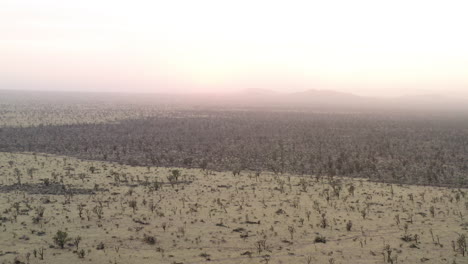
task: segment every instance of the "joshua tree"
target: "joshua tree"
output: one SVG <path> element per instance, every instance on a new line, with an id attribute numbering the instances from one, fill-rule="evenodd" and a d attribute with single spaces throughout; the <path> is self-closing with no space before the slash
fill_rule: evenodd
<path id="1" fill-rule="evenodd" d="M 98 216 L 98 219 L 102 219 L 103 215 L 104 214 L 102 205 L 98 205 L 93 208 L 93 212 Z"/>
<path id="2" fill-rule="evenodd" d="M 172 170 L 171 169 L 171 174 L 175 181 L 177 182 L 179 177 L 180 177 L 180 170 L 176 169 Z"/>
<path id="3" fill-rule="evenodd" d="M 460 234 L 457 240 L 457 242 L 458 248 L 463 257 L 464 256 L 467 251 L 467 247 L 466 236 L 464 234 Z"/>
<path id="4" fill-rule="evenodd" d="M 21 185 L 21 178 L 22 174 L 21 171 L 17 168 L 14 169 L 15 176 L 17 180 L 17 184 L 20 185 Z"/>
<path id="5" fill-rule="evenodd" d="M 72 239 L 68 237 L 68 233 L 63 231 L 59 230 L 53 238 L 55 244 L 59 246 L 60 246 L 61 249 L 63 249 L 66 243 Z"/>
<path id="6" fill-rule="evenodd" d="M 137 202 L 136 200 L 132 200 L 130 201 L 129 202 L 129 206 L 133 209 L 133 213 L 135 213 L 137 209 Z"/>
<path id="7" fill-rule="evenodd" d="M 290 234 L 291 238 L 292 241 L 293 239 L 293 235 L 295 231 L 295 228 L 292 226 L 288 226 L 288 230 Z"/>
<path id="8" fill-rule="evenodd" d="M 80 219 L 82 218 L 82 213 L 84 209 L 85 205 L 80 203 L 77 207 Z"/>
<path id="9" fill-rule="evenodd" d="M 71 172 L 72 171 L 76 170 L 72 167 L 70 166 L 68 166 L 63 169 L 66 171 L 66 175 L 69 176 L 70 176 Z"/>
<path id="10" fill-rule="evenodd" d="M 177 183 L 180 175 L 180 171 L 176 169 L 175 170 L 171 170 L 171 174 L 168 176 L 167 177 L 167 178 L 173 188 L 174 186 L 174 184 Z"/>
<path id="11" fill-rule="evenodd" d="M 299 184 L 301 187 L 301 191 L 303 192 L 307 192 L 308 182 L 303 178 L 302 177 L 299 183 Z"/>
<path id="12" fill-rule="evenodd" d="M 28 168 L 27 172 L 31 179 L 33 178 L 33 175 L 36 170 L 37 172 L 37 169 L 35 168 Z"/>
<path id="13" fill-rule="evenodd" d="M 39 255 L 39 259 L 42 260 L 44 259 L 44 248 L 39 248 L 39 250 L 37 251 Z"/>
<path id="14" fill-rule="evenodd" d="M 73 242 L 74 246 L 75 244 L 76 250 L 78 250 L 80 242 L 81 242 L 81 238 L 80 236 L 76 236 L 78 237 L 74 238 Z"/>
<path id="15" fill-rule="evenodd" d="M 348 189 L 349 194 L 352 196 L 354 196 L 355 188 L 353 184 L 351 184 Z"/>
<path id="16" fill-rule="evenodd" d="M 326 215 L 324 212 L 321 216 L 322 218 L 320 223 L 320 227 L 322 228 L 326 228 L 328 226 L 327 217 L 326 219 Z"/>
<path id="17" fill-rule="evenodd" d="M 45 210 L 45 208 L 43 206 L 39 206 L 35 208 L 36 216 L 33 217 L 33 223 L 39 223 L 39 222 L 42 218 L 44 214 Z"/>

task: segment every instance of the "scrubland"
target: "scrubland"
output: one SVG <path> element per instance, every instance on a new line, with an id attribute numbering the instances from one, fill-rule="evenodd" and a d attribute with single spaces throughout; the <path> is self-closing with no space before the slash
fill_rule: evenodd
<path id="1" fill-rule="evenodd" d="M 202 263 L 330 263 L 468 263 L 466 237 L 468 233 L 468 121 L 466 114 L 371 112 L 332 112 L 307 109 L 272 109 L 168 104 L 166 98 L 160 98 L 157 105 L 152 99 L 140 98 L 138 103 L 122 96 L 115 98 L 85 94 L 70 96 L 37 93 L 26 98 L 24 93 L 6 94 L 0 98 L 0 263 L 158 263 L 179 264 Z"/>
<path id="2" fill-rule="evenodd" d="M 81 160 L 69 157 L 29 153 L 0 153 L 0 263 L 258 263 L 467 263 L 466 243 L 468 204 L 467 189 L 392 184 L 371 182 L 366 179 L 338 177 L 323 177 L 248 171 L 237 173 L 192 169 L 127 166 L 109 162 Z"/>

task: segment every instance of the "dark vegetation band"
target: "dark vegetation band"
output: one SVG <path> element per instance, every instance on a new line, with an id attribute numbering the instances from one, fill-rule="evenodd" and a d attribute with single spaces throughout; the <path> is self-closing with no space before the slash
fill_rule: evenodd
<path id="1" fill-rule="evenodd" d="M 229 170 L 235 173 L 241 170 L 270 171 L 277 173 L 292 173 L 319 176 L 340 176 L 363 177 L 377 181 L 448 186 L 468 186 L 468 119 L 461 117 L 445 118 L 414 116 L 388 115 L 281 112 L 274 113 L 233 111 L 218 112 L 203 111 L 187 113 L 177 117 L 154 117 L 122 121 L 115 123 L 25 127 L 21 128 L 0 128 L 0 151 L 39 152 L 73 156 L 85 159 L 113 161 L 130 165 L 187 167 L 217 170 Z"/>

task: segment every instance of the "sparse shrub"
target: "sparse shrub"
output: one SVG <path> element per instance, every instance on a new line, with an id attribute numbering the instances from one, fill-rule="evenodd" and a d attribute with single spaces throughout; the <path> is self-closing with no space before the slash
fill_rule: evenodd
<path id="1" fill-rule="evenodd" d="M 103 242 L 100 242 L 96 247 L 97 250 L 104 250 L 105 248 L 105 246 Z"/>
<path id="2" fill-rule="evenodd" d="M 143 241 L 148 244 L 151 245 L 157 244 L 156 243 L 156 238 L 153 236 L 148 235 L 144 234 L 144 236 Z"/>
<path id="3" fill-rule="evenodd" d="M 42 206 L 37 206 L 35 210 L 38 217 L 42 218 L 44 214 L 45 210 L 46 209 Z"/>
<path id="4" fill-rule="evenodd" d="M 341 181 L 337 180 L 331 180 L 330 182 L 331 188 L 332 186 L 333 193 L 335 196 L 339 198 L 340 196 L 340 194 L 342 187 Z"/>
<path id="5" fill-rule="evenodd" d="M 401 239 L 402 240 L 406 242 L 410 242 L 415 241 L 417 243 L 418 236 L 417 234 L 413 235 L 410 234 L 406 234 L 402 236 Z"/>
<path id="6" fill-rule="evenodd" d="M 262 239 L 262 240 L 257 241 L 255 245 L 256 245 L 257 251 L 259 255 L 262 251 L 269 251 L 269 247 L 268 247 L 266 239 Z"/>
<path id="7" fill-rule="evenodd" d="M 326 243 L 327 241 L 325 237 L 321 235 L 317 235 L 314 240 L 315 243 Z"/>
<path id="8" fill-rule="evenodd" d="M 211 257 L 209 254 L 205 253 L 201 253 L 199 256 L 203 258 L 205 258 L 205 260 L 210 261 L 210 257 Z"/>
<path id="9" fill-rule="evenodd" d="M 82 250 L 77 251 L 77 254 L 79 258 L 84 258 L 85 257 L 85 253 L 86 254 L 84 249 L 80 249 Z"/>
<path id="10" fill-rule="evenodd" d="M 34 224 L 38 224 L 41 220 L 42 219 L 44 214 L 45 208 L 41 206 L 39 206 L 35 208 L 36 215 L 32 217 L 32 220 Z"/>
<path id="11" fill-rule="evenodd" d="M 163 185 L 159 182 L 157 181 L 159 180 L 155 179 L 150 189 L 153 191 L 155 191 L 159 190 L 162 186 Z"/>
<path id="12" fill-rule="evenodd" d="M 49 186 L 50 184 L 50 179 L 49 178 L 46 178 L 42 179 L 43 183 L 45 186 Z"/>
<path id="13" fill-rule="evenodd" d="M 232 174 L 233 176 L 240 175 L 241 171 L 242 170 L 238 167 L 237 167 L 232 170 Z"/>

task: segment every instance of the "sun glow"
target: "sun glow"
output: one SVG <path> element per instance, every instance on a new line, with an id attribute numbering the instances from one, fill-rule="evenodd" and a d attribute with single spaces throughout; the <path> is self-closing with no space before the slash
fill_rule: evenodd
<path id="1" fill-rule="evenodd" d="M 391 94 L 403 92 L 437 92 L 448 90 L 462 92 L 468 90 L 468 37 L 464 32 L 468 23 L 468 1 L 266 1 L 261 0 L 219 1 L 210 0 L 192 1 L 66 1 L 52 0 L 36 1 L 16 0 L 1 2 L 0 7 L 0 87 L 21 84 L 24 79 L 62 85 L 72 82 L 86 89 L 113 90 L 119 82 L 119 89 L 150 91 L 224 91 L 239 89 L 238 85 L 269 87 L 282 82 L 277 89 L 287 91 L 296 87 L 291 83 L 300 83 L 300 88 L 322 86 L 364 94 Z"/>

